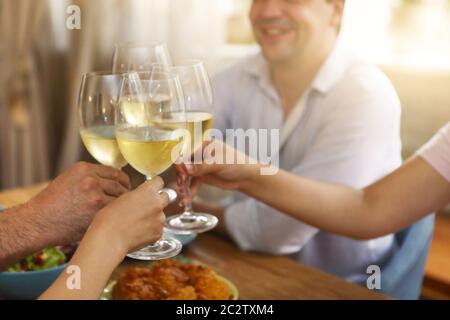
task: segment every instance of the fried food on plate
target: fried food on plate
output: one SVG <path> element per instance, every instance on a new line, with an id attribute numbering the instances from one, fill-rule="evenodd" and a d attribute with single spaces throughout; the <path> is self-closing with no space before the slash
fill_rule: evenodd
<path id="1" fill-rule="evenodd" d="M 113 299 L 122 300 L 226 300 L 230 299 L 230 291 L 226 283 L 220 280 L 217 275 L 211 268 L 195 264 L 183 264 L 173 260 L 165 260 L 156 263 L 150 268 L 129 268 L 125 274 L 119 279 L 112 292 Z"/>

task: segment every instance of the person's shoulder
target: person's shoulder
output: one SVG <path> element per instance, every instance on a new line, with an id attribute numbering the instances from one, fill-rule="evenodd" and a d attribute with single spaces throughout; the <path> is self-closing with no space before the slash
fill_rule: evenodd
<path id="1" fill-rule="evenodd" d="M 336 90 L 351 90 L 355 94 L 374 96 L 380 96 L 396 99 L 398 98 L 396 91 L 391 81 L 383 71 L 377 66 L 371 63 L 355 58 L 353 62 L 351 63 L 343 77 L 336 87 Z"/>
<path id="2" fill-rule="evenodd" d="M 340 80 L 330 91 L 328 96 L 333 101 L 342 101 L 341 105 L 345 105 L 349 109 L 367 112 L 372 108 L 375 113 L 389 112 L 400 113 L 401 106 L 399 97 L 392 83 L 385 73 L 376 65 L 355 58 L 349 66 Z"/>
<path id="3" fill-rule="evenodd" d="M 341 78 L 328 92 L 326 96 L 325 104 L 330 107 L 328 115 L 331 119 L 338 117 L 351 119 L 356 123 L 363 121 L 365 123 L 380 127 L 397 128 L 400 121 L 401 111 L 401 103 L 397 93 L 392 83 L 379 67 L 370 63 L 355 58 L 345 71 Z M 370 130 L 369 125 L 367 125 L 365 130 Z"/>

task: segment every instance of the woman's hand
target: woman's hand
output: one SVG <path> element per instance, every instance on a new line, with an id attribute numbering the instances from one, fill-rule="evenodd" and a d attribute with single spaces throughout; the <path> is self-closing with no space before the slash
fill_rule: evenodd
<path id="1" fill-rule="evenodd" d="M 162 235 L 165 218 L 162 210 L 168 205 L 168 197 L 166 193 L 159 194 L 159 190 L 164 186 L 161 178 L 157 177 L 152 180 L 144 183 L 135 190 L 127 193 L 114 201 L 98 212 L 67 267 L 49 289 L 41 295 L 39 299 L 98 299 L 113 271 L 122 260 L 128 252 L 134 251 L 150 243 L 157 241 Z M 79 288 L 69 288 L 70 278 L 78 275 L 80 283 Z M 74 269 L 77 274 L 68 271 Z"/>
<path id="2" fill-rule="evenodd" d="M 240 169 L 228 167 L 221 161 L 216 161 L 220 158 L 213 158 L 213 155 L 223 154 L 225 157 L 227 153 L 234 158 L 237 151 L 216 140 L 203 146 L 200 150 L 196 151 L 196 157 L 192 156 L 190 160 L 180 164 L 174 165 L 176 176 L 177 186 L 177 190 L 180 195 L 178 206 L 183 206 L 187 203 L 191 203 L 197 194 L 204 182 L 225 189 L 238 189 L 241 174 L 235 171 Z M 193 163 L 194 159 L 201 159 L 201 163 Z M 204 153 L 206 147 L 210 151 Z M 212 155 L 207 157 L 207 153 Z M 189 192 L 186 191 L 189 186 Z M 223 150 L 222 153 L 218 151 Z"/>
<path id="3" fill-rule="evenodd" d="M 168 197 L 166 193 L 158 193 L 165 183 L 160 177 L 156 177 L 150 181 L 144 183 L 134 190 L 122 196 L 98 212 L 87 233 L 96 233 L 108 239 L 120 248 L 124 255 L 158 240 L 162 235 L 165 218 L 163 210 L 168 204 Z"/>
<path id="4" fill-rule="evenodd" d="M 253 181 L 254 175 L 259 175 L 259 171 L 262 165 L 257 163 L 257 161 L 223 143 L 218 141 L 214 141 L 206 147 L 207 152 L 204 152 L 201 164 L 184 164 L 185 175 L 194 176 L 191 188 L 191 192 L 194 196 L 203 182 L 223 189 L 234 190 L 242 190 Z"/>

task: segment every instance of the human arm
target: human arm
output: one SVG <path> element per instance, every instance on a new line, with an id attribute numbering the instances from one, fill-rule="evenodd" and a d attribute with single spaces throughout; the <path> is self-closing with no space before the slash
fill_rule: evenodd
<path id="1" fill-rule="evenodd" d="M 17 207 L 7 210 L 0 215 L 0 269 L 8 266 L 23 257 L 47 246 L 67 244 L 77 241 L 82 237 L 97 211 L 119 196 L 128 191 L 129 185 L 128 177 L 118 170 L 103 166 L 80 162 L 76 164 L 54 180 L 41 192 L 28 202 Z"/>
<path id="2" fill-rule="evenodd" d="M 41 295 L 40 299 L 98 299 L 112 272 L 123 259 L 125 255 L 159 239 L 162 234 L 165 218 L 162 209 L 167 206 L 168 198 L 165 193 L 159 194 L 158 192 L 163 186 L 163 180 L 158 177 L 143 184 L 136 189 L 122 196 L 101 210 L 97 214 L 81 242 L 79 247 L 71 260 L 68 264 L 68 268 L 75 265 L 80 272 L 80 281 L 81 287 L 77 289 L 68 289 L 67 282 L 71 275 L 64 270 L 51 287 Z"/>
<path id="3" fill-rule="evenodd" d="M 363 189 L 358 189 L 336 184 L 324 183 L 304 178 L 280 169 L 277 174 L 264 176 L 260 174 L 261 164 L 255 165 L 208 165 L 204 164 L 189 168 L 191 174 L 203 176 L 205 182 L 223 188 L 238 190 L 299 220 L 323 230 L 359 239 L 368 239 L 377 237 L 397 231 L 413 223 L 432 211 L 444 207 L 450 200 L 450 185 L 445 178 L 441 175 L 420 156 L 415 156 L 398 169 L 379 181 Z M 229 152 L 236 152 L 228 148 Z"/>

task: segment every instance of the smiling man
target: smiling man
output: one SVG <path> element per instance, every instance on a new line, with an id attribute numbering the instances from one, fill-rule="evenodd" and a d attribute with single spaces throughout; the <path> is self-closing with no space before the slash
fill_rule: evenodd
<path id="1" fill-rule="evenodd" d="M 396 92 L 387 77 L 376 67 L 360 61 L 350 53 L 338 39 L 345 0 L 254 0 L 251 7 L 250 17 L 256 39 L 261 48 L 260 54 L 245 58 L 218 75 L 214 80 L 216 111 L 216 127 L 221 130 L 232 128 L 280 129 L 280 167 L 301 176 L 317 180 L 338 183 L 360 188 L 366 186 L 397 168 L 401 162 L 401 144 L 399 136 L 400 120 L 400 104 Z M 218 229 L 230 236 L 241 249 L 280 255 L 287 255 L 299 261 L 352 281 L 365 285 L 367 278 L 366 270 L 369 265 L 383 266 L 395 252 L 396 247 L 393 234 L 368 241 L 358 241 L 321 231 L 291 218 L 251 198 L 237 193 L 233 203 L 225 209 L 198 207 L 199 211 L 207 209 L 218 216 L 221 222 Z"/>

